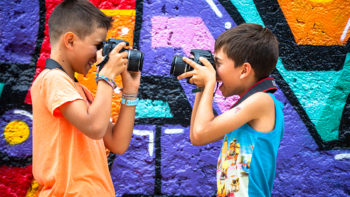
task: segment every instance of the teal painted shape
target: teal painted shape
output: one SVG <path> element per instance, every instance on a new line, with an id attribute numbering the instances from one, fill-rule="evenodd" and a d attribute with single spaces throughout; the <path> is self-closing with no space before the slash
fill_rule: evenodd
<path id="1" fill-rule="evenodd" d="M 290 71 L 285 69 L 281 60 L 278 60 L 276 67 L 295 95 L 313 124 L 314 124 L 316 129 L 322 140 L 327 141 L 337 140 L 339 136 L 339 128 L 341 117 L 346 101 L 347 96 L 350 92 L 350 55 L 347 54 L 343 69 L 339 71 Z M 239 1 L 231 0 L 231 2 L 236 8 L 246 22 L 259 24 L 265 26 L 255 5 L 252 0 L 241 0 Z"/>
<path id="2" fill-rule="evenodd" d="M 236 8 L 241 15 L 247 24 L 248 23 L 254 23 L 262 25 L 264 28 L 265 26 L 259 14 L 253 1 L 254 0 L 238 0 L 240 1 L 235 0 L 231 0 L 231 2 Z"/>
<path id="3" fill-rule="evenodd" d="M 331 140 L 338 139 L 339 133 L 339 128 L 344 107 L 345 107 L 347 97 L 350 93 L 350 53 L 348 53 L 346 57 L 344 65 L 342 70 L 338 72 L 339 76 L 335 82 L 334 87 L 329 89 L 331 89 L 331 93 L 329 94 L 323 109 L 320 110 L 321 114 L 316 125 L 316 129 L 318 130 L 320 135 L 324 137 L 324 140 L 328 141 Z"/>
<path id="4" fill-rule="evenodd" d="M 3 90 L 3 88 L 5 84 L 0 82 L 0 98 Z"/>
<path id="5" fill-rule="evenodd" d="M 173 118 L 173 116 L 171 113 L 171 111 L 168 103 L 160 100 L 156 100 L 144 99 L 143 100 L 139 100 L 139 101 L 136 107 L 136 114 L 135 118 Z"/>
<path id="6" fill-rule="evenodd" d="M 277 68 L 294 93 L 315 127 L 322 140 L 327 141 L 338 140 L 340 122 L 343 109 L 346 102 L 346 98 L 350 91 L 350 55 L 347 54 L 343 69 L 339 71 L 289 71 L 285 69 L 280 59 L 277 64 Z"/>

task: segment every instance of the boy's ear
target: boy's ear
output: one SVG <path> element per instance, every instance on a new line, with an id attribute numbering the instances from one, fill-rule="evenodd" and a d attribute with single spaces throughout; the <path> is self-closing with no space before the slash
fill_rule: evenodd
<path id="1" fill-rule="evenodd" d="M 76 40 L 76 35 L 72 32 L 66 32 L 63 37 L 63 41 L 66 48 L 71 49 L 73 48 L 74 44 L 74 43 Z"/>
<path id="2" fill-rule="evenodd" d="M 246 62 L 242 64 L 241 68 L 241 72 L 240 79 L 243 79 L 247 77 L 252 74 L 253 70 L 251 64 L 247 62 Z"/>

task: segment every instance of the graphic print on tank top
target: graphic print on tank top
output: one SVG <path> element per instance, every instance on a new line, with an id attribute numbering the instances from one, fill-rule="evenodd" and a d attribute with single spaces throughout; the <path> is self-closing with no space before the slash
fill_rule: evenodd
<path id="1" fill-rule="evenodd" d="M 217 196 L 236 196 L 234 195 L 243 196 L 247 196 L 248 192 L 249 170 L 254 146 L 253 144 L 245 143 L 236 139 L 231 135 L 225 135 L 223 144 L 217 166 Z"/>

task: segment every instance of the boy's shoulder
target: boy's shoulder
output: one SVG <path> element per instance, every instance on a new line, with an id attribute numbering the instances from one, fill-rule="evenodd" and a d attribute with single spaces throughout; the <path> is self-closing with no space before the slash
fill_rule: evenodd
<path id="1" fill-rule="evenodd" d="M 68 86 L 74 88 L 75 86 L 74 82 L 67 74 L 62 71 L 58 69 L 44 69 L 36 78 L 33 83 L 31 90 L 32 95 L 36 93 L 42 92 L 44 89 L 45 93 L 46 91 L 50 91 L 54 89 L 64 89 Z"/>
<path id="2" fill-rule="evenodd" d="M 42 81 L 55 83 L 59 85 L 59 81 L 60 82 L 64 81 L 73 82 L 67 74 L 62 71 L 58 69 L 44 69 L 37 77 L 35 81 Z"/>
<path id="3" fill-rule="evenodd" d="M 246 106 L 250 108 L 255 111 L 258 110 L 264 109 L 269 110 L 273 110 L 273 108 L 275 105 L 273 96 L 268 93 L 262 92 L 259 92 L 255 93 L 250 96 L 239 105 L 236 107 L 241 106 Z"/>

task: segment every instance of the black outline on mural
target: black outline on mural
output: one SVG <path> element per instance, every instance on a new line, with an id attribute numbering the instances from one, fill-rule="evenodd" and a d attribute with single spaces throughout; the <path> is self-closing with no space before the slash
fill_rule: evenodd
<path id="1" fill-rule="evenodd" d="M 310 57 L 302 54 L 313 54 L 317 53 L 319 55 L 312 56 L 311 61 L 315 59 L 315 64 L 326 65 L 323 67 L 312 65 L 304 69 L 295 68 L 298 63 L 292 62 L 294 64 L 289 64 L 289 69 L 286 65 L 287 70 L 309 71 L 314 70 L 338 70 L 342 69 L 347 51 L 350 51 L 350 42 L 348 41 L 346 46 L 298 46 L 295 42 L 294 37 L 278 3 L 276 0 L 270 0 L 270 4 L 265 2 L 258 2 L 254 0 L 255 5 L 263 21 L 268 28 L 274 30 L 277 22 L 281 27 L 287 33 L 281 37 L 278 37 L 282 35 L 276 34 L 280 41 L 284 40 L 279 44 L 282 45 L 280 55 L 281 59 L 285 58 L 284 54 L 291 54 L 295 51 L 301 50 L 303 52 L 297 54 L 297 59 L 303 60 Z M 301 118 L 308 130 L 310 134 L 314 139 L 316 143 L 321 150 L 342 149 L 350 149 L 350 143 L 342 139 L 326 142 L 323 141 L 317 131 L 314 124 L 313 124 L 295 95 L 287 83 L 277 69 L 272 74 L 276 79 L 278 85 Z M 242 17 L 235 7 L 233 10 L 234 5 L 228 0 L 219 0 L 223 6 L 237 24 L 242 24 Z M 337 54 L 342 54 L 340 59 L 336 57 L 336 60 L 329 60 L 330 64 L 323 64 L 322 60 L 318 60 L 326 57 L 322 54 L 326 51 L 337 51 L 337 53 L 332 53 L 331 55 L 327 54 L 329 57 L 337 56 Z M 266 5 L 268 5 L 275 10 L 266 10 Z M 288 43 L 293 43 L 293 48 L 289 48 Z M 268 23 L 272 18 L 275 23 Z M 268 13 L 273 15 L 273 16 L 266 14 Z"/>
<path id="2" fill-rule="evenodd" d="M 139 49 L 140 32 L 141 32 L 142 27 L 143 9 L 143 0 L 136 0 L 136 12 L 135 25 L 134 30 L 133 47 L 135 49 Z"/>
<path id="3" fill-rule="evenodd" d="M 0 73 L 8 73 L 7 71 L 11 70 L 17 72 L 11 72 L 18 76 L 24 70 L 28 71 L 27 67 L 28 68 L 33 68 L 29 70 L 32 71 L 32 79 L 34 78 L 36 69 L 36 64 L 40 54 L 41 47 L 43 42 L 45 29 L 45 17 L 46 11 L 45 4 L 45 0 L 39 0 L 39 24 L 36 43 L 35 49 L 30 64 L 18 64 L 4 63 L 0 63 Z M 0 108 L 0 117 L 7 111 L 14 109 L 21 109 L 32 113 L 32 106 L 24 102 L 30 88 L 33 80 L 30 80 L 30 84 L 27 84 L 19 89 L 23 90 L 18 94 L 13 94 L 13 86 L 10 88 L 5 86 L 0 98 L 1 107 Z M 0 151 L 0 165 L 4 165 L 12 167 L 26 167 L 32 163 L 32 156 L 18 157 L 10 156 Z M 9 81 L 5 79 L 14 76 L 12 75 L 7 75 L 5 78 L 3 74 L 4 80 Z M 9 95 L 12 97 L 10 98 L 3 95 Z"/>
<path id="4" fill-rule="evenodd" d="M 31 112 L 31 105 L 24 103 L 24 101 L 32 84 L 32 80 L 28 80 L 29 83 L 21 84 L 26 81 L 18 80 L 18 79 L 24 71 L 31 73 L 26 73 L 27 76 L 31 75 L 33 80 L 36 72 L 36 64 L 39 57 L 42 43 L 44 38 L 45 24 L 45 17 L 46 11 L 45 4 L 45 0 L 39 0 L 39 24 L 35 48 L 32 57 L 30 64 L 5 63 L 0 63 L 0 73 L 12 73 L 9 75 L 1 75 L 0 80 L 6 82 L 2 93 L 0 97 L 0 103 L 5 106 L 0 106 L 0 115 L 7 111 L 6 109 L 14 109 L 12 108 L 25 109 Z M 16 79 L 16 81 L 10 80 L 11 76 Z M 11 95 L 10 99 L 3 95 Z M 15 83 L 17 85 L 11 85 Z"/>
<path id="5" fill-rule="evenodd" d="M 154 194 L 157 195 L 161 195 L 162 176 L 161 175 L 161 137 L 162 131 L 161 126 L 157 125 L 156 124 L 155 135 L 155 177 Z"/>

